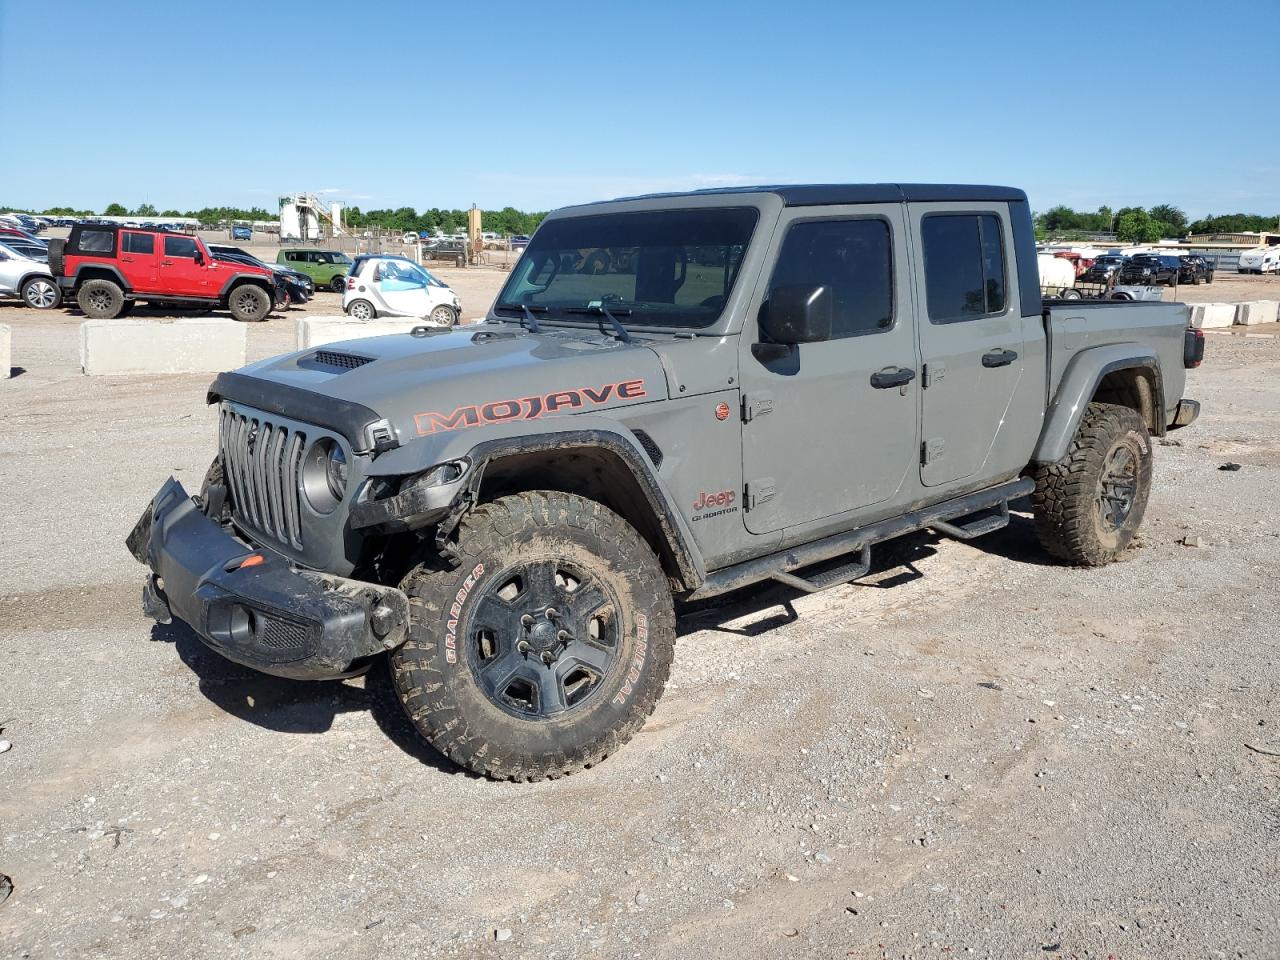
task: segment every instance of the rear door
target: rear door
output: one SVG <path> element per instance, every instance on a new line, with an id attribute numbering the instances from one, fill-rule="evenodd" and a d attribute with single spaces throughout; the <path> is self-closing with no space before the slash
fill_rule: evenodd
<path id="1" fill-rule="evenodd" d="M 181 296 L 210 296 L 208 284 L 209 269 L 203 264 L 196 261 L 198 246 L 195 238 L 183 235 L 165 235 L 163 239 L 163 250 L 158 265 L 159 287 L 160 292 Z"/>
<path id="2" fill-rule="evenodd" d="M 795 345 L 785 358 L 760 360 L 750 348 L 760 336 L 748 321 L 740 365 L 743 408 L 742 444 L 747 530 L 761 534 L 823 520 L 843 522 L 842 516 L 890 500 L 901 490 L 912 472 L 917 450 L 916 350 L 907 236 L 901 204 L 787 209 L 778 224 L 763 275 L 768 280 L 751 303 L 754 317 L 775 287 L 797 285 L 829 287 L 833 300 L 832 337 L 828 341 Z"/>
<path id="3" fill-rule="evenodd" d="M 909 204 L 909 219 L 921 269 L 917 271 L 918 299 L 923 311 L 919 325 L 922 372 L 922 430 L 920 477 L 925 487 L 974 478 L 992 467 L 987 460 L 1009 417 L 1009 408 L 1025 369 L 1024 346 L 1019 305 L 1010 292 L 1013 240 L 1006 206 L 998 203 L 982 206 L 940 202 Z"/>
<path id="4" fill-rule="evenodd" d="M 156 234 L 123 230 L 120 234 L 120 243 L 119 262 L 126 281 L 132 290 L 151 291 L 156 287 L 159 256 Z"/>

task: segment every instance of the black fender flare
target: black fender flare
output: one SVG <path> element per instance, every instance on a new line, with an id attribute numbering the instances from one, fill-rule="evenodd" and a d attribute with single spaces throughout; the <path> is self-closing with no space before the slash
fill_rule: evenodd
<path id="1" fill-rule="evenodd" d="M 132 288 L 126 281 L 119 269 L 114 264 L 105 262 L 100 263 L 94 262 L 78 264 L 72 276 L 73 286 L 77 288 L 83 281 L 82 275 L 91 272 L 95 273 L 100 272 L 111 275 L 111 279 L 119 285 L 124 292 L 132 292 Z M 99 279 L 97 276 L 89 279 Z"/>
<path id="2" fill-rule="evenodd" d="M 233 287 L 246 280 L 256 283 L 261 286 L 274 298 L 275 283 L 274 276 L 266 276 L 257 273 L 237 272 L 229 277 L 224 283 L 218 294 L 220 300 L 225 300 Z"/>

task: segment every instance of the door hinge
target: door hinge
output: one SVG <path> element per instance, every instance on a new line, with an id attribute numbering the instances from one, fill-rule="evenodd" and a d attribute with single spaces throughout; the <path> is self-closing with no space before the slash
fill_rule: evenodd
<path id="1" fill-rule="evenodd" d="M 761 479 L 744 484 L 743 498 L 744 510 L 748 511 L 773 499 L 776 487 L 775 480 L 771 478 L 759 478 Z"/>
<path id="2" fill-rule="evenodd" d="M 921 445 L 921 464 L 927 465 L 943 458 L 945 454 L 945 444 L 943 438 L 931 438 L 923 441 Z"/>
<path id="3" fill-rule="evenodd" d="M 773 411 L 773 398 L 771 393 L 760 392 L 751 394 L 744 394 L 742 398 L 741 414 L 743 423 L 748 423 L 757 417 L 767 415 Z"/>
<path id="4" fill-rule="evenodd" d="M 934 361 L 924 365 L 921 380 L 923 390 L 928 388 L 944 378 L 946 372 L 944 363 Z"/>

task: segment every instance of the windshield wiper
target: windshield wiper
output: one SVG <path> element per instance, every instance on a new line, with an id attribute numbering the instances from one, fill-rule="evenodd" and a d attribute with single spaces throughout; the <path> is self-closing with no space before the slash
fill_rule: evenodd
<path id="1" fill-rule="evenodd" d="M 566 308 L 561 312 L 569 314 L 585 314 L 602 315 L 606 317 L 620 340 L 626 343 L 633 343 L 632 338 L 629 332 L 611 311 L 600 302 L 596 302 L 581 308 L 574 307 Z M 633 312 L 629 309 L 619 309 L 617 313 L 629 317 Z"/>
<path id="2" fill-rule="evenodd" d="M 535 316 L 535 312 L 542 313 L 548 313 L 548 308 L 544 306 L 537 306 L 531 307 L 527 304 L 509 303 L 497 303 L 494 309 L 522 310 L 524 317 L 528 322 L 528 326 L 531 332 L 540 334 L 540 326 Z M 524 318 L 520 322 L 522 327 L 524 326 Z"/>

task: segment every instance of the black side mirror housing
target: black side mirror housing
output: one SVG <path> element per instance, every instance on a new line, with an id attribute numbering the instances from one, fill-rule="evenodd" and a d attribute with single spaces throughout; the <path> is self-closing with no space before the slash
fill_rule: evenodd
<path id="1" fill-rule="evenodd" d="M 202 264 L 205 262 L 205 258 L 203 252 L 197 248 L 193 256 L 194 261 L 198 264 Z"/>
<path id="2" fill-rule="evenodd" d="M 760 319 L 760 330 L 775 344 L 791 345 L 829 340 L 831 334 L 832 314 L 832 295 L 828 286 L 788 285 L 775 288 L 764 305 Z"/>

